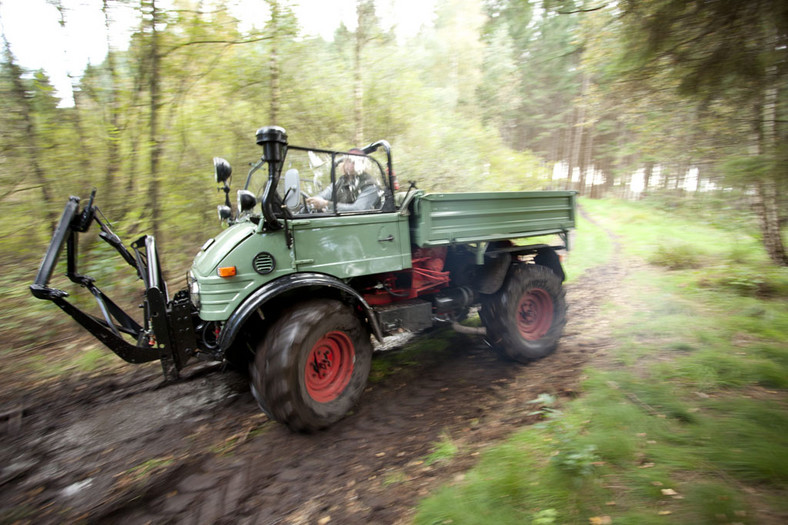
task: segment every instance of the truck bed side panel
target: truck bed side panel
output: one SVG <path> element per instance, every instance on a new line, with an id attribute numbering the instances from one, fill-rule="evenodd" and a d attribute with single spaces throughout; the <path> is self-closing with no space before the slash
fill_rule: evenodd
<path id="1" fill-rule="evenodd" d="M 421 195 L 414 200 L 411 219 L 411 233 L 413 241 L 419 247 L 448 245 L 450 244 L 502 240 L 538 236 L 565 232 L 575 227 L 575 205 L 576 193 L 571 191 L 540 191 L 532 192 L 441 193 Z"/>

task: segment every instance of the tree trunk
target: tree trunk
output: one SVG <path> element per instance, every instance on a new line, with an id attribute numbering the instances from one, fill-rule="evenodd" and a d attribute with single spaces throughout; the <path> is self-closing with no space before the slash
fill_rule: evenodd
<path id="1" fill-rule="evenodd" d="M 159 163 L 162 152 L 162 148 L 158 130 L 158 110 L 161 105 L 160 96 L 160 58 L 157 25 L 159 12 L 156 6 L 155 0 L 150 0 L 151 17 L 150 22 L 150 48 L 149 95 L 150 99 L 149 108 L 149 132 L 150 162 L 149 166 L 150 174 L 150 204 L 153 234 L 155 238 L 159 239 L 161 218 L 160 205 L 160 184 Z"/>
<path id="2" fill-rule="evenodd" d="M 567 134 L 567 178 L 564 189 L 568 190 L 572 189 L 573 179 L 573 172 L 577 162 L 576 148 L 575 144 L 579 141 L 579 137 L 581 133 L 581 129 L 578 124 L 579 120 L 579 108 L 575 107 L 572 112 L 572 123 Z"/>
<path id="3" fill-rule="evenodd" d="M 144 81 L 142 77 L 144 73 L 140 71 L 138 76 L 135 80 L 134 87 L 131 98 L 130 111 L 129 137 L 129 151 L 128 176 L 126 183 L 125 197 L 122 201 L 122 213 L 124 216 L 130 213 L 134 208 L 135 203 L 133 197 L 140 186 L 137 186 L 137 166 L 140 161 L 139 156 L 141 138 L 143 133 L 142 124 L 141 111 L 138 107 L 138 102 L 142 96 Z"/>
<path id="4" fill-rule="evenodd" d="M 27 154 L 34 180 L 40 187 L 43 200 L 45 218 L 54 230 L 58 220 L 58 214 L 50 192 L 50 188 L 43 169 L 38 161 L 39 149 L 37 143 L 31 100 L 27 95 L 21 76 L 23 71 L 16 63 L 4 33 L 3 36 L 4 47 L 6 62 L 10 72 L 11 92 L 19 112 L 24 130 L 22 134 L 23 144 Z"/>
<path id="5" fill-rule="evenodd" d="M 274 125 L 278 124 L 280 109 L 280 64 L 278 44 L 279 39 L 281 16 L 281 10 L 278 0 L 267 0 L 271 11 L 269 24 L 270 38 L 269 67 L 270 83 L 270 105 L 269 124 Z"/>
<path id="6" fill-rule="evenodd" d="M 768 255 L 775 264 L 782 266 L 788 266 L 788 260 L 781 234 L 779 197 L 777 187 L 779 175 L 776 171 L 784 168 L 778 163 L 774 163 L 773 172 L 766 175 L 756 183 L 756 192 L 755 209 L 758 216 L 764 245 Z M 767 80 L 762 92 L 762 103 L 757 103 L 754 111 L 757 140 L 757 155 L 775 157 L 779 148 L 777 130 L 777 110 L 779 75 L 776 67 L 770 67 L 767 72 Z"/>
<path id="7" fill-rule="evenodd" d="M 775 183 L 770 180 L 764 180 L 757 183 L 754 205 L 755 210 L 758 217 L 764 246 L 769 257 L 775 264 L 782 266 L 788 266 L 788 259 L 781 236 L 779 216 L 779 205 L 778 196 Z"/>
<path id="8" fill-rule="evenodd" d="M 73 110 L 66 113 L 76 133 L 78 144 L 77 151 L 73 153 L 79 160 L 80 168 L 83 173 L 90 173 L 90 152 L 89 154 L 90 142 L 86 138 L 81 119 L 80 103 L 79 96 L 79 82 L 70 72 L 66 72 L 67 76 L 69 80 L 72 92 Z M 66 27 L 66 10 L 60 0 L 55 0 L 52 3 L 57 10 L 59 15 L 59 23 L 65 39 L 67 38 Z M 65 63 L 68 63 L 68 52 L 66 48 L 63 48 L 63 58 Z"/>
<path id="9" fill-rule="evenodd" d="M 669 187 L 669 182 L 670 174 L 672 169 L 678 169 L 678 166 L 675 164 L 671 164 L 666 167 L 663 166 L 661 178 L 661 188 L 663 191 L 667 191 Z"/>
<path id="10" fill-rule="evenodd" d="M 360 3 L 357 7 L 357 25 L 354 43 L 354 62 L 353 66 L 354 74 L 354 92 L 353 96 L 354 104 L 354 143 L 360 147 L 364 141 L 363 100 L 363 83 L 361 67 L 362 51 L 365 37 L 363 29 L 363 12 Z"/>
<path id="11" fill-rule="evenodd" d="M 103 0 L 102 6 L 105 22 L 107 47 L 108 51 L 106 62 L 107 72 L 109 76 L 109 82 L 107 103 L 108 119 L 106 131 L 107 163 L 105 174 L 105 188 L 112 204 L 124 213 L 125 205 L 121 196 L 116 193 L 117 178 L 120 171 L 120 110 L 118 106 L 118 74 L 115 62 L 115 57 L 110 45 L 110 38 L 111 24 L 108 9 L 108 0 Z"/>
<path id="12" fill-rule="evenodd" d="M 277 40 L 275 35 L 271 42 L 271 46 L 269 58 L 270 76 L 270 91 L 271 95 L 270 110 L 270 119 L 269 121 L 271 125 L 277 125 L 279 117 L 280 105 L 280 66 L 277 45 Z"/>
<path id="13" fill-rule="evenodd" d="M 593 130 L 589 127 L 584 135 L 580 166 L 580 174 L 578 191 L 581 196 L 585 196 L 587 193 L 587 179 L 588 171 L 591 166 L 591 150 L 593 146 Z M 593 178 L 593 172 L 592 174 L 592 180 Z"/>
<path id="14" fill-rule="evenodd" d="M 644 171 L 643 190 L 640 196 L 641 199 L 647 196 L 650 183 L 653 174 L 654 164 L 653 160 L 646 163 Z"/>
<path id="15" fill-rule="evenodd" d="M 684 186 L 686 178 L 686 174 L 688 170 L 690 165 L 684 165 L 681 170 L 677 173 L 676 177 L 675 186 L 674 188 L 678 194 L 683 195 L 684 191 Z"/>
<path id="16" fill-rule="evenodd" d="M 580 181 L 584 180 L 583 175 L 584 165 L 583 167 L 582 148 L 583 139 L 586 134 L 586 95 L 588 90 L 589 80 L 589 75 L 583 75 L 581 87 L 580 99 L 578 104 L 577 117 L 575 127 L 575 134 L 573 142 L 572 151 L 573 164 L 578 166 L 579 169 Z M 568 187 L 572 189 L 572 172 L 570 169 L 570 183 Z"/>

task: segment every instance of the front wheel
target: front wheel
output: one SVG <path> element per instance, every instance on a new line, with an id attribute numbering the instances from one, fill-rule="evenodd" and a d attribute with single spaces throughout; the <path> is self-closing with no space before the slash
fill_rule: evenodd
<path id="1" fill-rule="evenodd" d="M 529 362 L 543 357 L 553 352 L 556 348 L 566 322 L 566 309 L 565 294 L 560 277 L 547 267 L 533 264 L 516 264 L 511 270 L 500 290 L 483 301 L 480 316 L 488 331 L 488 340 L 497 351 L 507 357 L 522 362 Z"/>
<path id="2" fill-rule="evenodd" d="M 251 376 L 252 391 L 263 410 L 272 418 L 287 425 L 293 430 L 307 432 L 324 428 L 342 419 L 358 401 L 365 387 L 371 364 L 372 347 L 369 334 L 351 308 L 336 300 L 320 299 L 301 303 L 284 312 L 271 326 L 257 351 Z"/>

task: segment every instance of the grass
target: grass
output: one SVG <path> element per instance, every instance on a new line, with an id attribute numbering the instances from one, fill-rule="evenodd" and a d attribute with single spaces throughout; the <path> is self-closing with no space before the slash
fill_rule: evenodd
<path id="1" fill-rule="evenodd" d="M 788 516 L 788 352 L 788 314 L 785 269 L 770 267 L 754 239 L 731 227 L 722 228 L 643 204 L 585 201 L 583 205 L 601 225 L 617 233 L 627 255 L 653 263 L 632 273 L 619 286 L 621 298 L 604 308 L 618 347 L 610 352 L 610 361 L 588 370 L 581 397 L 559 408 L 543 400 L 543 423 L 522 429 L 502 445 L 486 450 L 477 466 L 460 481 L 444 487 L 421 503 L 415 520 L 417 524 L 548 523 L 778 523 Z M 601 260 L 592 248 L 579 242 L 569 261 L 571 275 L 573 260 Z"/>
<path id="2" fill-rule="evenodd" d="M 567 274 L 567 282 L 573 282 L 586 271 L 594 267 L 601 261 L 610 261 L 614 250 L 613 241 L 606 232 L 585 218 L 582 214 L 578 214 L 575 234 L 573 235 L 565 266 L 565 270 Z M 586 206 L 584 201 L 582 206 Z"/>
<path id="3" fill-rule="evenodd" d="M 430 360 L 443 361 L 451 351 L 451 338 L 455 334 L 451 330 L 444 328 L 431 333 L 429 337 L 420 337 L 404 345 L 399 349 L 373 353 L 372 364 L 368 380 L 371 383 L 379 383 L 389 376 L 398 372 L 405 368 Z"/>
<path id="4" fill-rule="evenodd" d="M 458 453 L 458 448 L 448 433 L 443 433 L 441 436 L 441 440 L 433 444 L 433 450 L 424 460 L 425 465 L 431 465 L 438 462 L 447 461 L 453 458 Z"/>
<path id="5" fill-rule="evenodd" d="M 164 456 L 149 459 L 122 473 L 117 476 L 117 482 L 119 486 L 142 486 L 153 476 L 172 465 L 175 461 L 174 456 Z"/>

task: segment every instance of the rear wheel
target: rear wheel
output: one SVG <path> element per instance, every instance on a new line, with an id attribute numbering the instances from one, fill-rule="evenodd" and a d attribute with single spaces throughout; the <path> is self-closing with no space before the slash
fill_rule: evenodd
<path id="1" fill-rule="evenodd" d="M 297 431 L 312 431 L 327 427 L 344 417 L 359 399 L 365 387 L 371 364 L 372 349 L 369 334 L 351 308 L 336 300 L 312 300 L 300 304 L 288 310 L 272 324 L 257 352 L 251 373 L 252 391 L 261 407 L 269 416 Z"/>
<path id="2" fill-rule="evenodd" d="M 489 341 L 498 352 L 509 358 L 522 362 L 527 362 L 541 358 L 553 352 L 556 348 L 566 322 L 566 307 L 565 296 L 560 277 L 547 267 L 531 264 L 517 264 L 511 270 L 500 290 L 483 301 L 480 316 L 487 329 Z"/>

